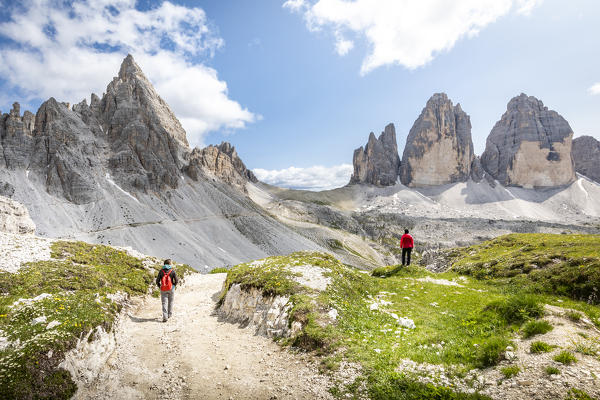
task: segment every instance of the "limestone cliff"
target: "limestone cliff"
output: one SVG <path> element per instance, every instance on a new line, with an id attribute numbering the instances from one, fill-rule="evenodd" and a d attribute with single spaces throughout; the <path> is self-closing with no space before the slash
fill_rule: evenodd
<path id="1" fill-rule="evenodd" d="M 581 174 L 599 183 L 600 183 L 600 141 L 590 136 L 582 136 L 573 140 L 572 153 L 576 172 Z"/>
<path id="2" fill-rule="evenodd" d="M 354 171 L 351 177 L 350 184 L 363 183 L 381 186 L 385 186 L 394 185 L 397 180 L 400 163 L 397 146 L 395 128 L 393 124 L 388 124 L 377 139 L 371 131 L 367 145 L 359 148 L 354 151 L 353 162 Z"/>
<path id="3" fill-rule="evenodd" d="M 243 162 L 239 157 L 234 147 L 229 142 L 223 142 L 218 146 L 211 145 L 201 149 L 195 148 L 189 156 L 189 163 L 185 170 L 188 175 L 194 180 L 198 180 L 201 174 L 207 172 L 219 178 L 223 181 L 246 192 L 245 184 L 249 181 L 255 183 L 259 181 L 250 170 L 248 170 Z"/>
<path id="4" fill-rule="evenodd" d="M 571 152 L 573 132 L 567 121 L 555 111 L 550 110 L 539 100 L 533 97 L 522 94 L 510 100 L 505 113 L 495 125 L 487 139 L 486 148 L 481 158 L 481 163 L 487 173 L 504 185 L 512 185 L 530 188 L 537 187 L 551 187 L 569 184 L 575 180 L 575 171 Z"/>
<path id="5" fill-rule="evenodd" d="M 437 93 L 431 97 L 410 130 L 405 148 L 403 153 L 400 177 L 403 184 L 415 187 L 444 184 L 468 180 L 471 173 L 471 165 L 474 160 L 473 146 L 471 136 L 471 125 L 469 116 L 464 112 L 459 104 L 454 106 L 445 93 Z"/>

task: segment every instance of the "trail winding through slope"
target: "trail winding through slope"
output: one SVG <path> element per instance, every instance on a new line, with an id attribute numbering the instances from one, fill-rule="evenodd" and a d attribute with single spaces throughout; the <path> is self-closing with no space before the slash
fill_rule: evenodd
<path id="1" fill-rule="evenodd" d="M 161 323 L 160 299 L 148 299 L 129 315 L 119 328 L 117 347 L 95 382 L 79 390 L 75 399 L 327 399 L 333 398 L 327 391 L 329 380 L 318 373 L 316 365 L 305 356 L 282 350 L 270 339 L 255 335 L 253 330 L 221 321 L 214 313 L 215 303 L 226 274 L 203 275 L 195 274 L 187 278 L 185 284 L 175 292 L 174 315 L 168 323 Z"/>

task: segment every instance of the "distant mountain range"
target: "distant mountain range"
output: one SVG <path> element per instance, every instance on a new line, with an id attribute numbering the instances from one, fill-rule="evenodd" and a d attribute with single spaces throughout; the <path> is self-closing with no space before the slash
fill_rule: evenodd
<path id="1" fill-rule="evenodd" d="M 568 185 L 576 180 L 576 172 L 600 182 L 600 143 L 592 137 L 586 136 L 573 140 L 573 132 L 567 121 L 555 111 L 549 110 L 539 99 L 522 94 L 510 100 L 506 111 L 495 125 L 487 139 L 486 147 L 481 157 L 475 155 L 473 149 L 470 118 L 459 104 L 454 105 L 444 92 L 432 95 L 410 131 L 401 161 L 398 155 L 394 125 L 388 125 L 378 139 L 371 132 L 367 145 L 354 151 L 354 171 L 350 183 L 364 183 L 382 186 L 395 185 L 399 179 L 405 186 L 422 187 L 441 185 L 471 180 L 478 182 L 485 178 L 491 183 L 528 188 L 550 188 Z"/>
<path id="2" fill-rule="evenodd" d="M 394 126 L 390 123 L 378 139 L 372 132 L 367 145 L 354 152 L 354 172 L 349 186 L 319 193 L 281 189 L 258 182 L 229 143 L 190 149 L 184 129 L 131 56 L 127 56 L 102 97 L 92 94 L 91 99 L 72 106 L 51 98 L 42 104 L 35 115 L 15 104 L 10 112 L 0 115 L 0 197 L 2 208 L 0 221 L 13 231 L 28 232 L 34 229 L 26 211 L 14 201 L 25 205 L 38 235 L 131 247 L 146 254 L 177 259 L 201 270 L 302 250 L 329 251 L 348 264 L 368 268 L 397 262 L 397 240 L 405 228 L 413 228 L 419 249 L 472 243 L 508 232 L 597 232 L 600 228 L 600 185 L 576 176 L 577 171 L 597 181 L 600 147 L 595 139 L 586 137 L 572 141 L 572 130 L 564 119 L 534 98 L 521 95 L 511 100 L 506 111 L 491 133 L 483 156 L 474 156 L 469 116 L 443 94 L 433 95 L 409 133 L 403 156 L 399 157 Z"/>

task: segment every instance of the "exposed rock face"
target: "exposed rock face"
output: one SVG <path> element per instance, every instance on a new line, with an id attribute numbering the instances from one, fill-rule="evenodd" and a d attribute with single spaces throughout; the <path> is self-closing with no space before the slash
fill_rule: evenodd
<path id="1" fill-rule="evenodd" d="M 471 125 L 469 116 L 461 109 L 460 104 L 454 106 L 445 93 L 437 93 L 430 98 L 409 133 L 406 146 L 404 150 L 400 177 L 403 184 L 414 187 L 444 184 L 468 180 L 471 172 L 471 165 L 474 159 L 473 147 L 471 135 Z"/>
<path id="2" fill-rule="evenodd" d="M 575 180 L 575 171 L 571 152 L 573 132 L 567 121 L 555 111 L 549 110 L 536 98 L 522 94 L 512 99 L 508 102 L 507 110 L 502 117 L 495 125 L 487 139 L 486 148 L 481 157 L 482 166 L 491 176 L 505 186 L 510 185 L 530 188 L 537 187 L 551 187 L 569 184 Z"/>
<path id="3" fill-rule="evenodd" d="M 203 162 L 198 163 L 190 153 L 185 131 L 169 107 L 158 94 L 130 55 L 123 61 L 119 73 L 108 86 L 106 94 L 101 99 L 92 93 L 90 106 L 85 99 L 71 109 L 68 103 L 59 103 L 53 98 L 43 103 L 35 116 L 27 111 L 21 117 L 19 104 L 15 103 L 10 113 L 0 116 L 0 148 L 4 155 L 4 162 L 9 169 L 27 169 L 43 178 L 47 192 L 76 204 L 86 204 L 96 201 L 101 195 L 98 188 L 107 178 L 115 181 L 127 190 L 134 190 L 160 192 L 167 188 L 174 189 L 180 185 L 185 170 L 197 175 L 198 167 L 205 168 L 219 178 L 239 188 L 244 188 L 245 180 L 257 181 L 253 174 L 248 171 L 233 148 L 227 143 L 192 152 L 205 154 Z M 5 193 L 15 190 L 8 187 L 0 191 Z M 208 160 L 213 152 L 216 160 Z M 186 166 L 187 158 L 191 160 L 190 166 Z"/>
<path id="4" fill-rule="evenodd" d="M 572 147 L 572 154 L 575 166 L 575 170 L 579 173 L 599 183 L 600 183 L 600 141 L 590 136 L 582 136 L 573 140 Z"/>
<path id="5" fill-rule="evenodd" d="M 0 116 L 0 193 L 24 204 L 36 224 L 36 231 L 40 236 L 72 237 L 92 242 L 134 247 L 138 251 L 164 258 L 175 258 L 199 268 L 237 263 L 276 254 L 285 254 L 302 249 L 323 250 L 319 245 L 272 218 L 243 193 L 247 182 L 257 179 L 248 171 L 231 145 L 225 143 L 202 150 L 190 149 L 182 126 L 129 55 L 123 62 L 118 75 L 108 86 L 102 98 L 92 94 L 90 100 L 71 105 L 50 99 L 41 105 L 36 115 L 25 111 L 22 116 L 19 104 L 15 103 L 11 111 Z"/>
<path id="6" fill-rule="evenodd" d="M 35 225 L 31 219 L 26 208 L 22 204 L 2 196 L 0 196 L 0 231 L 3 232 L 21 234 L 30 234 L 35 232 Z"/>
<path id="7" fill-rule="evenodd" d="M 161 190 L 166 187 L 177 188 L 181 177 L 182 157 L 184 152 L 188 147 L 185 131 L 169 107 L 158 94 L 130 55 L 122 63 L 119 73 L 107 87 L 107 92 L 98 105 L 98 117 L 110 142 L 113 155 L 109 160 L 109 164 L 118 181 L 128 183 L 142 190 Z"/>
<path id="8" fill-rule="evenodd" d="M 246 190 L 245 185 L 247 181 L 255 183 L 258 181 L 254 174 L 248 170 L 238 155 L 234 147 L 229 142 L 223 142 L 218 146 L 211 145 L 201 149 L 196 148 L 192 151 L 189 157 L 189 163 L 185 170 L 192 179 L 198 180 L 204 172 L 209 172 L 211 175 L 216 176 L 225 182 L 240 189 L 245 192 Z"/>
<path id="9" fill-rule="evenodd" d="M 398 154 L 395 129 L 394 124 L 388 124 L 377 139 L 372 131 L 370 134 L 367 146 L 358 148 L 354 152 L 353 160 L 354 172 L 351 177 L 350 184 L 363 183 L 381 186 L 387 186 L 394 185 L 397 180 L 400 161 Z"/>

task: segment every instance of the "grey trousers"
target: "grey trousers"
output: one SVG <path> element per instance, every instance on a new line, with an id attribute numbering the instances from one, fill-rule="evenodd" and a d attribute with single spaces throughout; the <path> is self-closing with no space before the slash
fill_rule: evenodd
<path id="1" fill-rule="evenodd" d="M 161 299 L 162 307 L 163 319 L 167 319 L 171 317 L 174 299 L 174 288 L 168 291 L 161 291 Z"/>

